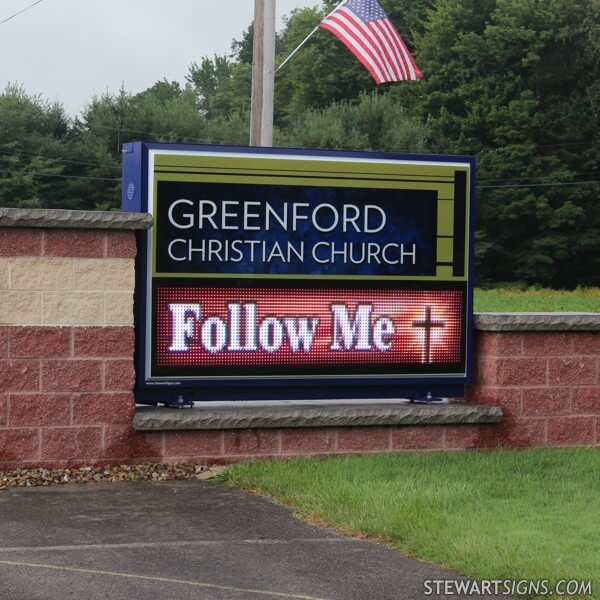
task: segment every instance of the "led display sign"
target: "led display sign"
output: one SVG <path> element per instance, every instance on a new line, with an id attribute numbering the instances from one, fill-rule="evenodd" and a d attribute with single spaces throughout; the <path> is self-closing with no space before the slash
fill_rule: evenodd
<path id="1" fill-rule="evenodd" d="M 255 386 L 315 386 L 322 390 L 334 385 L 368 386 L 374 395 L 389 386 L 422 389 L 442 384 L 464 384 L 470 377 L 472 300 L 472 193 L 475 167 L 471 158 L 212 147 L 135 143 L 124 146 L 123 209 L 151 212 L 155 224 L 142 240 L 138 266 L 137 365 L 139 389 L 201 389 L 215 385 L 250 390 Z"/>

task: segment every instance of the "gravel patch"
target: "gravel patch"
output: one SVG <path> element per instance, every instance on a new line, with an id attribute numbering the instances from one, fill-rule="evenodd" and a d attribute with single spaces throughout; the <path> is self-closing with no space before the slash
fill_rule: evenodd
<path id="1" fill-rule="evenodd" d="M 79 468 L 37 469 L 17 469 L 9 471 L 0 471 L 0 490 L 55 485 L 62 485 L 72 483 L 80 484 L 98 482 L 172 481 L 177 480 L 195 479 L 204 480 L 213 478 L 223 472 L 227 468 L 220 465 L 209 466 L 194 464 L 156 464 L 125 465 L 99 467 L 83 466 Z"/>

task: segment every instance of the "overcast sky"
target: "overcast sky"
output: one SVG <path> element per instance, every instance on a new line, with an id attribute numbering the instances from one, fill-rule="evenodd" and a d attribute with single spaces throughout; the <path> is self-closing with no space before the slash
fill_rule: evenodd
<path id="1" fill-rule="evenodd" d="M 93 95 L 108 91 L 115 92 L 123 85 L 128 92 L 143 91 L 162 78 L 183 82 L 190 64 L 206 56 L 229 53 L 232 39 L 239 39 L 253 19 L 254 0 L 45 0 L 0 26 L 0 91 L 10 82 L 22 84 L 29 94 L 41 94 L 45 99 L 61 101 L 70 115 L 78 114 Z M 320 0 L 276 0 L 278 31 L 282 26 L 282 18 L 297 7 L 321 6 Z M 32 4 L 35 0 L 1 0 L 0 5 L 0 21 Z"/>

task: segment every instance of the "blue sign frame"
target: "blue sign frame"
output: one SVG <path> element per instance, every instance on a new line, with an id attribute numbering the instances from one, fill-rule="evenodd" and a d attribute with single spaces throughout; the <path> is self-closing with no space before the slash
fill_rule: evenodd
<path id="1" fill-rule="evenodd" d="M 196 401 L 215 400 L 363 398 L 367 399 L 396 398 L 461 397 L 473 374 L 473 267 L 475 162 L 473 157 L 191 145 L 137 142 L 123 145 L 123 211 L 154 213 L 155 223 L 153 230 L 139 234 L 135 317 L 136 337 L 136 402 L 161 403 L 166 396 L 183 396 Z M 425 372 L 415 373 L 373 368 L 362 375 L 359 368 L 331 369 L 305 367 L 283 368 L 284 376 L 274 376 L 282 367 L 239 368 L 232 378 L 227 364 L 207 376 L 202 369 L 180 366 L 172 368 L 156 366 L 157 285 L 182 290 L 191 285 L 219 288 L 256 285 L 276 289 L 317 289 L 326 282 L 338 288 L 359 290 L 393 289 L 396 285 L 407 290 L 460 290 L 463 295 L 460 373 L 424 366 Z M 321 239 L 352 241 L 364 247 L 367 239 L 376 239 L 393 259 L 385 263 L 381 255 L 368 266 L 322 264 L 328 258 Z M 213 255 L 220 257 L 219 266 L 209 260 L 195 261 L 204 252 L 194 219 L 213 234 Z M 277 209 L 277 202 L 264 211 L 270 194 L 276 194 L 280 206 L 301 207 L 291 236 L 286 238 L 288 213 Z M 414 210 L 408 215 L 390 209 L 397 190 Z M 259 223 L 268 216 L 279 230 L 261 239 Z M 211 192 L 188 208 L 183 191 L 196 198 L 201 188 Z M 318 186 L 305 179 L 310 169 L 321 170 Z M 263 261 L 249 261 L 258 244 L 263 244 Z M 410 260 L 411 242 L 420 245 L 419 260 Z M 407 256 L 405 271 L 388 264 Z M 224 259 L 224 248 L 237 252 L 238 261 Z M 401 231 L 408 235 L 406 249 L 396 243 Z M 244 231 L 244 240 L 231 238 L 228 231 Z M 265 238 L 269 238 L 271 261 L 265 260 Z M 386 228 L 378 231 L 382 212 L 387 216 Z M 286 260 L 280 250 L 286 242 L 291 251 Z M 206 202 L 204 213 L 196 212 L 197 202 Z M 304 248 L 312 249 L 301 262 L 297 259 Z M 240 197 L 250 209 L 240 214 Z M 170 217 L 166 219 L 163 204 L 168 205 Z M 219 207 L 209 199 L 219 197 Z M 312 227 L 306 226 L 312 213 Z M 343 227 L 339 216 L 346 216 Z M 277 252 L 271 250 L 280 241 Z"/>

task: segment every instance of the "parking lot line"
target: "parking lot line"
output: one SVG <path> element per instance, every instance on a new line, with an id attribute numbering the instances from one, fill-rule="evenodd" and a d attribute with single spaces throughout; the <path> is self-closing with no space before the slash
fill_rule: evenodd
<path id="1" fill-rule="evenodd" d="M 326 600 L 328 599 L 298 594 L 265 590 L 247 589 L 195 581 L 143 575 L 132 573 L 124 573 L 73 567 L 16 561 L 10 561 L 0 560 L 0 565 L 38 569 L 45 569 L 89 574 L 132 579 L 150 581 L 164 583 L 170 583 L 217 590 L 256 594 L 266 596 L 292 599 L 299 600 Z"/>

